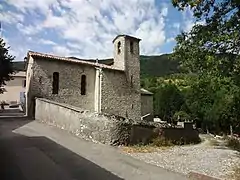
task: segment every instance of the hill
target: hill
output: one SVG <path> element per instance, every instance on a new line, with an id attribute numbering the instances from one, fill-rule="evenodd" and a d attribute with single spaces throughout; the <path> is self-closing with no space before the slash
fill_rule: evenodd
<path id="1" fill-rule="evenodd" d="M 13 68 L 14 70 L 19 71 L 25 71 L 25 62 L 23 61 L 14 61 L 12 62 Z"/>
<path id="2" fill-rule="evenodd" d="M 169 58 L 169 54 L 162 54 L 164 55 L 154 56 L 145 56 L 141 55 L 140 57 L 141 73 L 142 76 L 163 76 L 177 73 L 180 71 L 178 70 L 179 62 L 177 61 L 175 61 Z"/>
<path id="3" fill-rule="evenodd" d="M 169 58 L 169 54 L 162 54 L 164 55 L 153 56 L 149 56 L 141 55 L 140 58 L 140 63 L 141 75 L 142 77 L 149 76 L 163 76 L 178 73 L 178 67 L 179 63 L 176 61 L 174 61 Z M 25 70 L 25 65 L 24 61 L 13 61 L 13 64 L 14 70 Z M 108 65 L 112 65 L 113 63 L 113 59 L 102 59 L 104 60 L 99 60 L 99 63 L 107 64 Z M 79 58 L 73 57 L 68 57 L 71 58 L 77 59 Z M 97 60 L 90 60 L 88 61 L 93 61 L 95 62 Z"/>

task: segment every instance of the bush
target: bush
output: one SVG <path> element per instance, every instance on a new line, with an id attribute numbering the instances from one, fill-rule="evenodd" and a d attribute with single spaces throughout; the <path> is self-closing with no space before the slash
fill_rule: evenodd
<path id="1" fill-rule="evenodd" d="M 175 113 L 173 117 L 174 121 L 181 121 L 185 122 L 190 121 L 190 115 L 189 115 L 184 111 L 179 111 L 175 112 Z"/>
<path id="2" fill-rule="evenodd" d="M 239 151 L 240 151 L 240 141 L 238 139 L 234 138 L 229 138 L 227 141 L 227 146 L 231 148 L 232 149 Z"/>
<path id="3" fill-rule="evenodd" d="M 171 146 L 174 144 L 169 140 L 165 139 L 167 138 L 160 137 L 156 137 L 158 138 L 154 138 L 152 141 L 151 145 L 159 147 L 164 146 Z"/>

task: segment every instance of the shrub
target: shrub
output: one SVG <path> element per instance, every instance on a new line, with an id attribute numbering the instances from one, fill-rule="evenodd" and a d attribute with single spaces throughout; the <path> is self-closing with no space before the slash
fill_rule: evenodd
<path id="1" fill-rule="evenodd" d="M 169 140 L 165 139 L 167 138 L 160 137 L 156 137 L 158 138 L 154 138 L 152 141 L 151 145 L 159 147 L 164 146 L 171 146 L 174 144 Z"/>
<path id="2" fill-rule="evenodd" d="M 179 111 L 175 112 L 175 113 L 173 117 L 174 121 L 184 121 L 182 122 L 186 121 L 184 122 L 189 121 L 190 121 L 190 115 L 189 115 L 184 111 Z"/>
<path id="3" fill-rule="evenodd" d="M 231 148 L 232 149 L 239 151 L 240 151 L 240 141 L 238 139 L 234 138 L 229 138 L 227 141 L 227 146 Z"/>

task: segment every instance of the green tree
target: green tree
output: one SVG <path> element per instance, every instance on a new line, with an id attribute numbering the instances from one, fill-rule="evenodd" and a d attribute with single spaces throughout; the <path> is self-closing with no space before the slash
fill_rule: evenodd
<path id="1" fill-rule="evenodd" d="M 239 108 L 240 70 L 240 35 L 239 31 L 240 27 L 240 0 L 172 0 L 173 5 L 181 11 L 182 11 L 189 7 L 193 12 L 196 22 L 190 32 L 182 32 L 176 39 L 177 43 L 172 57 L 180 60 L 180 65 L 184 72 L 194 74 L 198 77 L 193 81 L 191 81 L 190 87 L 186 93 L 186 103 L 190 110 L 192 115 L 198 119 L 203 126 L 210 128 L 215 131 L 226 131 L 229 124 L 239 124 L 239 117 L 238 112 Z"/>
<path id="2" fill-rule="evenodd" d="M 10 55 L 9 54 L 9 48 L 11 47 L 6 47 L 6 44 L 2 38 L 0 38 L 0 87 L 3 85 L 5 85 L 5 82 L 11 80 L 11 74 L 15 73 L 14 72 L 12 64 L 12 60 L 14 60 L 14 57 Z M 0 93 L 2 93 L 2 89 L 0 88 Z"/>
<path id="3" fill-rule="evenodd" d="M 154 96 L 154 114 L 159 116 L 162 119 L 166 121 L 172 121 L 175 112 L 180 110 L 184 103 L 184 98 L 181 92 L 174 83 L 164 83 L 156 89 Z"/>
<path id="4" fill-rule="evenodd" d="M 240 67 L 240 60 L 238 55 L 240 54 L 240 35 L 239 31 L 240 27 L 240 0 L 219 0 L 221 1 L 213 0 L 172 0 L 174 6 L 181 10 L 183 10 L 189 6 L 192 10 L 197 22 L 204 21 L 204 23 L 196 24 L 189 33 L 183 32 L 176 38 L 177 42 L 174 52 L 174 57 L 181 59 L 181 64 L 183 68 L 189 72 L 213 74 L 213 75 L 234 76 L 238 76 L 234 79 L 239 79 Z"/>
<path id="5" fill-rule="evenodd" d="M 238 102 L 239 87 L 236 86 L 230 78 L 220 78 L 212 76 L 204 76 L 206 77 L 201 77 L 193 82 L 191 82 L 191 87 L 186 92 L 185 96 L 186 100 L 186 104 L 189 109 L 189 111 L 193 117 L 195 117 L 197 121 L 199 126 L 206 130 L 207 129 L 218 132 L 225 132 L 229 130 L 229 125 L 234 123 L 238 119 L 238 115 L 237 111 L 234 111 L 235 107 L 239 109 Z"/>

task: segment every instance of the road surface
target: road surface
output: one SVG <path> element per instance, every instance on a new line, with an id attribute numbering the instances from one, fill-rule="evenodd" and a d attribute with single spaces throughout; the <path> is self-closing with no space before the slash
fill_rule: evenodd
<path id="1" fill-rule="evenodd" d="M 97 144 L 83 140 L 57 128 L 48 126 L 35 121 L 31 121 L 24 117 L 10 117 L 0 116 L 0 179 L 3 180 L 83 180 L 120 180 L 124 179 L 135 180 L 186 180 L 187 178 L 183 175 L 168 171 L 159 167 L 148 164 L 123 154 L 116 148 L 107 146 L 108 145 Z"/>

